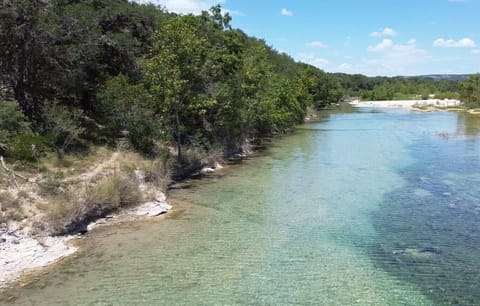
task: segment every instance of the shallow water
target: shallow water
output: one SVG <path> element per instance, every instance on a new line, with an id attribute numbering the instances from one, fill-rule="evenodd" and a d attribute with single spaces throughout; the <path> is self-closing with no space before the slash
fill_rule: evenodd
<path id="1" fill-rule="evenodd" d="M 22 305 L 126 305 L 143 304 L 182 305 L 269 304 L 330 305 L 403 305 L 480 304 L 480 129 L 480 118 L 456 113 L 413 113 L 403 110 L 362 110 L 326 115 L 322 120 L 301 126 L 292 134 L 274 142 L 270 148 L 259 156 L 200 181 L 191 181 L 191 188 L 172 190 L 170 197 L 175 210 L 159 220 L 100 229 L 83 240 L 84 251 L 37 276 L 37 281 L 11 291 L 3 298 Z"/>

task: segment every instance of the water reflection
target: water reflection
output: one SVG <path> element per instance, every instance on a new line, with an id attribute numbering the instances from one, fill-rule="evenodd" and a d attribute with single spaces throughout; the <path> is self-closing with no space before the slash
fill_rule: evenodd
<path id="1" fill-rule="evenodd" d="M 476 115 L 461 113 L 459 113 L 457 117 L 457 135 L 475 136 L 480 135 L 480 115 Z"/>

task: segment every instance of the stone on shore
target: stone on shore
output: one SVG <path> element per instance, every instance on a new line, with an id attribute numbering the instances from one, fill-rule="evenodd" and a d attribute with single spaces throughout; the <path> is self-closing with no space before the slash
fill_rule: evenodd
<path id="1" fill-rule="evenodd" d="M 165 213 L 173 207 L 163 201 L 154 201 L 152 202 L 148 202 L 141 205 L 135 209 L 135 215 L 140 216 L 157 216 Z"/>

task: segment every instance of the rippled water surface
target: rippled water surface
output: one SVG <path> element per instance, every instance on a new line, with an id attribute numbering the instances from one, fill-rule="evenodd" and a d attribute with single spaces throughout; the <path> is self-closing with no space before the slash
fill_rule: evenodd
<path id="1" fill-rule="evenodd" d="M 175 207 L 173 212 L 155 221 L 104 228 L 88 235 L 84 241 L 84 251 L 36 277 L 37 281 L 8 293 L 12 302 L 28 305 L 153 305 L 297 304 L 302 305 L 472 305 L 480 303 L 480 118 L 456 113 L 412 113 L 402 110 L 381 110 L 362 109 L 354 112 L 332 113 L 316 122 L 300 126 L 293 134 L 276 141 L 261 155 L 203 180 L 191 182 L 191 188 L 172 190 L 170 197 Z"/>

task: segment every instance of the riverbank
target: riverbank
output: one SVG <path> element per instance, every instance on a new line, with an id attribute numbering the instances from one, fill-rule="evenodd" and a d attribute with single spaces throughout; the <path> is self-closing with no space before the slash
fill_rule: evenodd
<path id="1" fill-rule="evenodd" d="M 20 196 L 24 197 L 14 208 L 22 213 L 21 220 L 9 220 L 0 225 L 0 289 L 14 286 L 23 279 L 28 280 L 30 275 L 71 255 L 78 251 L 77 241 L 85 234 L 99 227 L 110 226 L 120 223 L 144 221 L 165 214 L 173 208 L 166 199 L 166 172 L 159 163 L 150 161 L 132 152 L 124 151 L 113 151 L 102 148 L 72 164 L 66 159 L 67 167 L 59 166 L 52 167 L 52 160 L 41 163 L 49 167 L 48 173 L 25 172 L 17 173 L 30 179 L 16 186 L 7 187 L 0 193 L 8 193 L 9 201 L 16 199 Z M 88 218 L 91 222 L 79 222 L 66 217 L 72 209 L 68 207 L 70 203 L 58 203 L 58 197 L 47 197 L 41 194 L 45 184 L 45 175 L 52 176 L 52 173 L 61 173 L 52 185 L 58 186 L 61 201 L 72 200 L 73 206 L 82 205 L 77 210 L 87 209 L 84 198 L 90 198 L 89 191 L 98 190 L 98 186 L 107 186 L 108 192 L 101 191 L 102 198 L 111 193 L 115 176 L 122 175 L 131 180 L 134 192 L 139 194 L 137 203 L 116 208 L 98 217 Z M 253 154 L 253 146 L 247 142 L 242 153 L 232 155 L 231 159 L 220 161 L 216 159 L 202 162 L 203 167 L 189 175 L 196 178 L 218 171 L 227 162 L 235 163 Z M 70 229 L 66 234 L 49 234 L 48 230 L 53 229 L 46 222 L 60 223 L 54 217 L 76 223 L 75 227 L 61 226 Z M 3 202 L 0 200 L 0 216 L 5 217 L 9 212 L 2 209 Z M 63 193 L 73 194 L 75 198 L 63 196 Z"/>
<path id="2" fill-rule="evenodd" d="M 157 190 L 157 196 L 155 200 L 143 203 L 136 206 L 113 213 L 88 224 L 82 234 L 58 236 L 40 236 L 34 237 L 18 229 L 10 230 L 6 228 L 0 230 L 0 288 L 4 288 L 32 272 L 57 262 L 75 253 L 78 249 L 74 242 L 78 239 L 82 239 L 82 235 L 99 227 L 112 225 L 123 222 L 132 222 L 161 215 L 172 209 L 172 206 L 168 203 L 164 194 Z"/>
<path id="3" fill-rule="evenodd" d="M 370 112 L 354 112 L 348 107 L 344 115 L 334 111 L 328 120 L 329 113 L 321 114 L 318 121 L 304 125 L 287 137 L 278 137 L 267 150 L 237 165 L 228 166 L 219 173 L 201 180 L 188 180 L 172 188 L 168 198 L 176 208 L 158 220 L 105 227 L 86 236 L 81 242 L 82 251 L 38 275 L 23 288 L 15 288 L 6 293 L 19 304 L 59 305 L 70 304 L 163 304 L 167 305 L 182 304 L 255 304 L 260 300 L 267 304 L 396 304 L 429 305 L 415 284 L 400 281 L 377 267 L 378 261 L 410 260 L 409 249 L 422 249 L 434 244 L 427 242 L 423 245 L 398 245 L 382 250 L 382 258 L 370 257 L 378 253 L 377 241 L 386 244 L 373 226 L 372 217 L 382 204 L 383 196 L 403 184 L 394 167 L 411 164 L 405 143 L 392 136 L 392 129 L 400 128 L 398 137 L 412 137 L 410 125 L 420 125 L 419 133 L 438 120 L 435 114 L 406 116 L 395 111 L 389 119 Z M 392 153 L 386 159 L 385 147 Z M 346 152 L 345 147 L 356 148 Z M 411 118 L 412 124 L 404 123 Z M 385 206 L 393 207 L 389 201 Z"/>
<path id="4" fill-rule="evenodd" d="M 458 100 L 449 100 L 429 99 L 427 100 L 397 100 L 375 101 L 360 101 L 356 100 L 349 103 L 355 107 L 369 107 L 392 108 L 397 108 L 416 109 L 418 106 L 423 107 L 428 107 L 428 106 L 445 108 L 450 107 L 457 107 L 462 103 Z"/>
<path id="5" fill-rule="evenodd" d="M 61 160 L 49 157 L 39 161 L 35 167 L 16 164 L 4 165 L 4 170 L 0 172 L 0 288 L 4 288 L 31 272 L 52 264 L 78 251 L 75 241 L 96 227 L 154 217 L 165 213 L 173 208 L 168 203 L 164 192 L 167 179 L 164 175 L 164 170 L 159 163 L 144 158 L 133 152 L 112 150 L 105 148 L 96 148 L 83 157 L 68 156 Z M 18 178 L 12 183 L 11 173 Z"/>
<path id="6" fill-rule="evenodd" d="M 67 256 L 71 255 L 77 251 L 77 247 L 69 243 L 75 236 L 53 237 L 50 236 L 38 238 L 34 238 L 12 232 L 5 232 L 0 235 L 0 288 L 3 288 L 18 279 L 23 275 L 29 272 L 51 264 L 58 261 Z"/>

